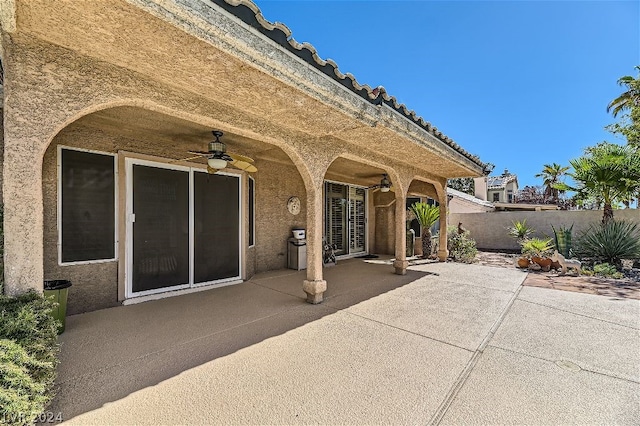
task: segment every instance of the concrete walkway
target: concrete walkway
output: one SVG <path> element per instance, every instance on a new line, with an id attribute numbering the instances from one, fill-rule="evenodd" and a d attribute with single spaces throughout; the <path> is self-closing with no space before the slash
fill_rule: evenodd
<path id="1" fill-rule="evenodd" d="M 77 424 L 589 424 L 635 424 L 640 416 L 640 301 L 520 286 L 526 274 L 519 271 L 473 265 L 435 263 L 416 266 L 404 278 L 392 274 L 388 266 L 352 260 L 326 270 L 329 288 L 327 301 L 318 307 L 305 304 L 301 284 L 303 272 L 281 271 L 261 275 L 241 285 L 70 317 L 63 340 L 62 363 L 59 369 L 60 394 L 49 410 L 62 412 L 65 419 Z"/>

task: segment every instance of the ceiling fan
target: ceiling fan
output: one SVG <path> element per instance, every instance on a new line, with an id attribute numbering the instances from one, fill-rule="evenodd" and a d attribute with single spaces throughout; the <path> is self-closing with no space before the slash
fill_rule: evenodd
<path id="1" fill-rule="evenodd" d="M 375 189 L 379 188 L 381 192 L 388 192 L 391 190 L 392 184 L 387 174 L 383 172 L 382 177 L 380 183 L 369 187 L 366 189 Z"/>
<path id="2" fill-rule="evenodd" d="M 226 145 L 219 138 L 223 136 L 223 132 L 218 130 L 213 130 L 212 133 L 215 139 L 208 144 L 209 151 L 187 151 L 191 154 L 195 154 L 194 157 L 184 159 L 181 161 L 188 161 L 200 157 L 207 158 L 207 172 L 213 174 L 220 170 L 226 168 L 229 164 L 234 167 L 250 173 L 257 172 L 257 168 L 253 165 L 254 160 L 245 156 L 233 153 L 226 152 Z"/>

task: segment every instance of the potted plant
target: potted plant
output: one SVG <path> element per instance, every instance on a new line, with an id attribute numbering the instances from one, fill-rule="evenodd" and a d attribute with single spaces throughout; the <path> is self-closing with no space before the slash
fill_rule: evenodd
<path id="1" fill-rule="evenodd" d="M 551 270 L 550 269 L 552 262 L 549 256 L 552 254 L 554 246 L 550 238 L 545 239 L 541 238 L 531 238 L 522 242 L 522 254 L 530 258 L 532 262 L 538 264 L 545 271 Z"/>

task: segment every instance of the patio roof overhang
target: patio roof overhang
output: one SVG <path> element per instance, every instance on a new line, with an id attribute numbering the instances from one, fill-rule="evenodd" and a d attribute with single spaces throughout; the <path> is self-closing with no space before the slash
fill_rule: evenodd
<path id="1" fill-rule="evenodd" d="M 359 85 L 352 76 L 341 74 L 334 65 L 318 58 L 312 46 L 298 44 L 289 38 L 286 27 L 265 22 L 254 3 L 232 1 L 196 2 L 137 0 L 112 0 L 106 5 L 101 2 L 71 2 L 62 7 L 47 0 L 15 0 L 14 30 L 5 12 L 3 28 L 18 43 L 30 43 L 34 38 L 125 69 L 189 94 L 195 104 L 205 99 L 211 106 L 211 115 L 219 120 L 224 129 L 244 138 L 266 141 L 288 139 L 323 145 L 342 146 L 353 152 L 364 150 L 376 153 L 380 164 L 405 165 L 436 179 L 464 176 L 480 176 L 485 164 L 463 150 L 451 140 L 379 89 Z"/>

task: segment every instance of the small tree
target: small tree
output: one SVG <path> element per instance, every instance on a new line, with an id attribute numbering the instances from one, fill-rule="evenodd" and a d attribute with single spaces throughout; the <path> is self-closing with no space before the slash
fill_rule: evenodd
<path id="1" fill-rule="evenodd" d="M 411 210 L 420 224 L 422 230 L 421 235 L 422 241 L 423 257 L 427 258 L 430 256 L 432 248 L 431 237 L 431 227 L 439 218 L 440 211 L 438 206 L 428 204 L 424 202 L 418 202 L 411 205 Z"/>
<path id="2" fill-rule="evenodd" d="M 622 146 L 606 142 L 602 142 L 596 146 L 587 148 L 583 156 L 570 161 L 574 171 L 568 174 L 576 183 L 575 188 L 564 184 L 555 185 L 558 189 L 576 191 L 581 198 L 593 197 L 597 200 L 601 200 L 604 207 L 602 223 L 606 223 L 613 218 L 613 205 L 617 202 L 628 202 L 632 198 L 637 196 L 640 191 L 640 156 L 634 148 L 628 145 Z"/>
<path id="3" fill-rule="evenodd" d="M 465 193 L 472 195 L 475 195 L 475 184 L 473 178 L 454 178 L 447 181 L 447 185 L 448 187 L 459 191 Z"/>

